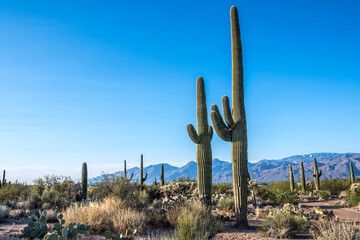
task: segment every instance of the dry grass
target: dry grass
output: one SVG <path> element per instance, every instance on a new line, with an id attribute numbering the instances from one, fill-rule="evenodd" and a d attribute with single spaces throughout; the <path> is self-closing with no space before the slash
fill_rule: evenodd
<path id="1" fill-rule="evenodd" d="M 79 222 L 91 226 L 91 232 L 96 233 L 100 233 L 106 231 L 110 231 L 119 233 L 125 236 L 131 236 L 142 231 L 144 227 L 145 218 L 144 214 L 132 209 L 126 208 L 119 199 L 112 198 L 108 198 L 100 202 L 96 202 L 87 204 L 78 204 L 68 208 L 66 210 L 64 213 L 64 218 L 67 223 L 75 222 Z"/>
<path id="2" fill-rule="evenodd" d="M 9 215 L 11 218 L 18 219 L 25 216 L 26 214 L 25 210 L 21 209 L 13 209 L 15 210 L 10 210 L 9 213 Z"/>
<path id="3" fill-rule="evenodd" d="M 314 238 L 314 239 L 321 240 L 360 240 L 360 235 L 359 226 L 354 223 L 342 223 L 334 221 L 318 221 L 315 225 L 312 234 Z"/>

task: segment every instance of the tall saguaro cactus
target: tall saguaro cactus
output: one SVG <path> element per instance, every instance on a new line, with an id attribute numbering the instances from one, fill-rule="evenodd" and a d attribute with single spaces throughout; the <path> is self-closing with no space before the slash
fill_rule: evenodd
<path id="1" fill-rule="evenodd" d="M 88 177 L 87 168 L 87 164 L 84 162 L 82 165 L 82 169 L 81 186 L 81 196 L 82 200 L 84 200 L 85 201 L 87 197 L 87 183 Z"/>
<path id="2" fill-rule="evenodd" d="M 216 134 L 225 141 L 231 142 L 232 154 L 232 162 L 233 184 L 236 220 L 236 226 L 248 226 L 247 215 L 247 199 L 248 181 L 249 175 L 247 165 L 248 161 L 247 140 L 247 129 L 244 99 L 243 68 L 242 55 L 242 48 L 237 8 L 233 6 L 230 11 L 231 27 L 232 57 L 232 110 L 229 103 L 229 98 L 225 95 L 222 100 L 224 116 L 226 123 L 223 120 L 216 105 L 211 106 L 211 118 Z"/>
<path id="3" fill-rule="evenodd" d="M 165 165 L 161 164 L 161 186 L 164 186 L 165 183 L 164 178 L 164 166 Z"/>
<path id="4" fill-rule="evenodd" d="M 212 127 L 208 125 L 208 119 L 206 103 L 206 98 L 204 81 L 202 77 L 198 77 L 196 83 L 196 92 L 197 108 L 196 112 L 197 116 L 197 127 L 198 131 L 196 131 L 192 124 L 187 124 L 187 130 L 188 134 L 191 139 L 196 145 L 197 174 L 198 186 L 199 197 L 201 202 L 206 205 L 210 206 L 211 204 L 212 171 L 212 158 L 211 141 L 213 134 Z"/>
<path id="5" fill-rule="evenodd" d="M 143 185 L 144 181 L 146 181 L 147 177 L 147 173 L 146 173 L 144 178 L 143 176 L 143 154 L 141 154 L 140 169 L 140 185 Z"/>
<path id="6" fill-rule="evenodd" d="M 304 193 L 306 188 L 305 183 L 305 175 L 303 162 L 301 160 L 300 165 L 300 179 L 302 193 L 303 191 Z"/>
<path id="7" fill-rule="evenodd" d="M 295 184 L 294 179 L 292 166 L 290 164 L 289 169 L 289 176 L 290 188 L 291 192 L 294 192 L 295 188 Z"/>
<path id="8" fill-rule="evenodd" d="M 128 180 L 127 176 L 127 171 L 126 164 L 126 160 L 124 160 L 124 177 L 127 181 L 131 181 L 133 177 L 133 172 Z"/>
<path id="9" fill-rule="evenodd" d="M 314 158 L 314 174 L 313 174 L 315 185 L 315 190 L 318 191 L 320 190 L 320 176 L 322 175 L 322 171 L 321 168 L 319 172 L 318 169 L 316 158 Z"/>
<path id="10" fill-rule="evenodd" d="M 350 180 L 351 184 L 355 183 L 355 178 L 353 166 L 352 162 L 350 162 L 350 175 L 351 173 Z"/>

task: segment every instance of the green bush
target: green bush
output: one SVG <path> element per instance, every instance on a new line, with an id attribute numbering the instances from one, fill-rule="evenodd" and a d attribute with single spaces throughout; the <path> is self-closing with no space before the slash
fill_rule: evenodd
<path id="1" fill-rule="evenodd" d="M 278 182 L 271 182 L 268 186 L 269 190 L 273 192 L 279 192 L 277 191 L 284 192 L 290 191 L 290 186 L 289 181 L 282 181 Z"/>
<path id="2" fill-rule="evenodd" d="M 359 195 L 356 193 L 352 193 L 348 192 L 346 198 L 346 202 L 348 205 L 353 207 L 356 206 L 360 203 L 360 195 Z"/>
<path id="3" fill-rule="evenodd" d="M 231 183 L 215 183 L 217 184 L 212 184 L 212 193 L 217 194 L 215 193 L 219 194 L 222 194 L 227 192 L 228 191 L 233 189 L 233 187 Z"/>
<path id="4" fill-rule="evenodd" d="M 94 200 L 103 200 L 107 198 L 115 197 L 120 199 L 123 205 L 132 208 L 138 208 L 143 207 L 144 202 L 142 198 L 143 194 L 138 183 L 133 183 L 122 177 L 106 174 L 102 174 L 102 180 L 94 186 L 90 192 L 89 190 L 89 197 Z"/>
<path id="5" fill-rule="evenodd" d="M 234 199 L 233 197 L 231 198 L 222 198 L 218 201 L 217 206 L 220 210 L 229 211 L 227 212 L 234 211 L 235 207 L 234 203 Z"/>
<path id="6" fill-rule="evenodd" d="M 221 221 L 214 218 L 211 214 L 207 208 L 198 203 L 188 203 L 182 207 L 177 218 L 175 233 L 175 238 L 179 240 L 191 240 L 193 239 L 198 240 L 209 239 L 217 233 L 222 231 L 223 226 Z"/>
<path id="7" fill-rule="evenodd" d="M 294 236 L 299 233 L 306 233 L 309 227 L 309 223 L 307 219 L 299 214 L 295 214 L 289 211 L 276 211 L 273 216 L 269 217 L 265 220 L 264 225 L 258 229 L 261 234 L 265 236 L 279 238 L 283 238 L 290 237 Z"/>
<path id="8" fill-rule="evenodd" d="M 16 201 L 23 197 L 22 196 L 26 195 L 28 191 L 28 187 L 24 185 L 20 184 L 12 184 L 8 183 L 4 187 L 0 189 L 0 202 L 1 204 L 7 201 Z"/>
<path id="9" fill-rule="evenodd" d="M 331 195 L 338 195 L 343 191 L 350 189 L 351 184 L 348 179 L 342 179 L 336 178 L 338 179 L 328 179 L 321 181 L 320 185 L 320 189 L 322 190 L 329 191 Z"/>
<path id="10" fill-rule="evenodd" d="M 318 197 L 323 199 L 326 200 L 330 199 L 331 197 L 331 195 L 329 191 L 323 190 L 318 190 L 320 191 L 316 191 L 315 193 Z"/>
<path id="11" fill-rule="evenodd" d="M 148 195 L 148 199 L 151 204 L 154 200 L 158 199 L 160 199 L 164 196 L 163 195 L 160 189 L 161 186 L 159 185 L 148 185 L 150 186 L 145 186 L 146 191 Z"/>
<path id="12" fill-rule="evenodd" d="M 272 202 L 275 205 L 282 205 L 287 203 L 296 205 L 297 204 L 298 204 L 300 200 L 298 194 L 295 192 L 291 192 L 290 190 L 286 191 L 287 190 L 283 191 L 279 189 L 272 191 L 269 189 L 268 189 L 263 192 L 262 192 L 260 196 L 263 200 Z"/>

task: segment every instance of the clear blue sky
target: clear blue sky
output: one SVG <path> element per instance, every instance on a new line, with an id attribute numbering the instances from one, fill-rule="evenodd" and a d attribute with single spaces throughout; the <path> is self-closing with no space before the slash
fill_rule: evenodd
<path id="1" fill-rule="evenodd" d="M 123 170 L 123 160 L 128 159 L 128 167 L 138 166 L 141 152 L 146 165 L 164 162 L 179 166 L 195 158 L 195 146 L 186 134 L 186 123 L 196 124 L 195 80 L 200 75 L 205 78 L 208 108 L 213 104 L 221 105 L 221 96 L 231 94 L 231 65 L 229 8 L 235 4 L 239 11 L 244 53 L 245 95 L 248 124 L 249 160 L 253 162 L 263 159 L 276 159 L 291 155 L 318 152 L 360 152 L 360 14 L 359 1 L 284 1 L 95 1 L 11 1 L 0 2 L 0 169 L 7 168 L 9 180 L 29 181 L 48 172 L 79 178 L 82 162 L 88 162 L 90 178 L 104 172 Z M 230 144 L 215 136 L 212 143 L 214 157 L 230 161 Z"/>

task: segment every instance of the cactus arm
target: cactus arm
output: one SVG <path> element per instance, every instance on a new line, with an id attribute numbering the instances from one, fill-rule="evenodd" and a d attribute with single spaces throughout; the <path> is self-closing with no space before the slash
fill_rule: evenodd
<path id="1" fill-rule="evenodd" d="M 134 173 L 133 172 L 128 180 L 129 181 L 131 181 L 133 177 Z"/>
<path id="2" fill-rule="evenodd" d="M 318 176 L 320 177 L 322 174 L 322 169 L 320 169 Z"/>
<path id="3" fill-rule="evenodd" d="M 212 126 L 209 126 L 208 129 L 210 131 L 208 131 L 210 139 L 210 142 L 212 140 L 213 136 L 213 130 Z"/>
<path id="4" fill-rule="evenodd" d="M 225 141 L 231 141 L 231 131 L 229 131 L 224 127 L 223 127 L 221 123 L 222 119 L 220 115 L 219 116 L 216 112 L 212 112 L 210 113 L 212 124 L 213 122 L 213 126 L 215 130 L 215 131 L 219 137 Z"/>
<path id="5" fill-rule="evenodd" d="M 235 129 L 235 123 L 232 116 L 231 111 L 229 100 L 228 96 L 224 96 L 222 97 L 223 111 L 225 120 L 229 127 L 233 129 L 234 127 Z"/>
<path id="6" fill-rule="evenodd" d="M 214 112 L 219 116 L 221 116 L 221 115 L 217 106 L 217 104 L 216 106 L 215 104 L 211 106 L 211 111 Z M 220 124 L 223 128 L 227 128 L 227 126 L 221 117 L 220 119 L 219 117 Z"/>
<path id="7" fill-rule="evenodd" d="M 197 133 L 195 129 L 192 124 L 188 124 L 187 127 L 187 131 L 190 138 L 195 144 L 198 144 L 200 142 L 200 138 Z"/>
<path id="8" fill-rule="evenodd" d="M 144 179 L 143 177 L 143 181 L 146 181 L 147 177 L 147 173 L 146 172 Z"/>

